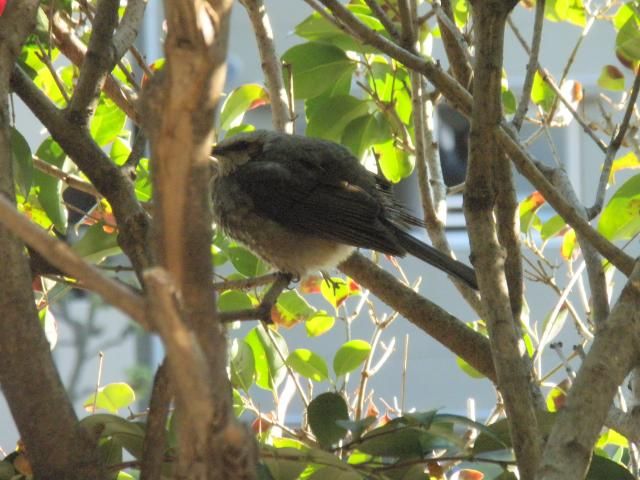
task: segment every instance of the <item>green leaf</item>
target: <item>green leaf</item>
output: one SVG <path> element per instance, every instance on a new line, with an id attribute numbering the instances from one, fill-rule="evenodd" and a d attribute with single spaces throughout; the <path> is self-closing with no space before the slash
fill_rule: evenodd
<path id="1" fill-rule="evenodd" d="M 93 393 L 85 400 L 83 407 L 88 411 L 93 411 L 94 406 L 98 409 L 103 409 L 115 414 L 121 408 L 125 408 L 132 404 L 135 400 L 135 392 L 128 384 L 120 382 L 121 383 L 112 383 L 99 388 L 97 394 Z"/>
<path id="2" fill-rule="evenodd" d="M 336 277 L 332 277 L 329 279 L 322 279 L 320 286 L 322 296 L 336 309 L 349 297 L 350 293 L 348 285 L 342 278 Z"/>
<path id="3" fill-rule="evenodd" d="M 289 327 L 299 322 L 304 321 L 314 314 L 316 310 L 295 290 L 290 290 L 282 293 L 278 298 L 276 305 L 275 305 L 277 314 L 279 318 L 273 320 L 275 323 Z"/>
<path id="4" fill-rule="evenodd" d="M 129 421 L 116 415 L 108 414 L 93 414 L 79 421 L 80 426 L 86 429 L 97 438 L 105 438 L 112 437 L 117 439 L 124 448 L 136 458 L 140 459 L 142 452 L 142 445 L 145 433 L 144 426 L 139 423 Z"/>
<path id="5" fill-rule="evenodd" d="M 225 134 L 224 138 L 230 138 L 237 134 L 246 132 L 255 131 L 255 126 L 248 124 L 241 124 L 231 128 L 225 132 Z"/>
<path id="6" fill-rule="evenodd" d="M 414 159 L 409 157 L 407 153 L 396 146 L 392 140 L 385 143 L 377 145 L 373 148 L 379 156 L 378 160 L 382 173 L 387 180 L 396 183 L 411 175 L 414 167 Z"/>
<path id="7" fill-rule="evenodd" d="M 333 369 L 337 376 L 345 375 L 359 367 L 368 357 L 371 351 L 371 347 L 369 343 L 363 340 L 356 339 L 346 342 L 339 348 L 334 357 L 333 364 Z"/>
<path id="8" fill-rule="evenodd" d="M 549 392 L 545 400 L 546 405 L 549 412 L 556 412 L 565 406 L 566 402 L 567 392 L 569 384 L 566 380 L 559 384 L 554 386 Z"/>
<path id="9" fill-rule="evenodd" d="M 609 240 L 631 239 L 640 229 L 640 175 L 635 175 L 625 182 L 613 195 L 602 212 L 598 226 L 598 231 Z"/>
<path id="10" fill-rule="evenodd" d="M 531 94 L 531 99 L 534 104 L 539 105 L 545 113 L 551 108 L 555 100 L 556 96 L 555 92 L 551 88 L 544 80 L 538 71 L 535 72 Z"/>
<path id="11" fill-rule="evenodd" d="M 625 80 L 624 75 L 616 66 L 610 65 L 605 65 L 602 69 L 599 77 L 597 82 L 600 87 L 612 91 L 625 91 Z"/>
<path id="12" fill-rule="evenodd" d="M 245 341 L 234 339 L 231 348 L 231 359 L 230 363 L 231 381 L 233 386 L 246 392 L 253 383 L 256 374 L 255 367 L 255 360 L 253 354 L 253 350 Z"/>
<path id="13" fill-rule="evenodd" d="M 239 393 L 237 389 L 233 388 L 233 408 L 234 414 L 236 417 L 240 417 L 244 411 L 245 409 L 241 394 Z"/>
<path id="14" fill-rule="evenodd" d="M 348 124 L 345 128 L 341 144 L 348 148 L 356 157 L 361 158 L 367 149 L 375 144 L 384 143 L 391 139 L 391 132 L 389 126 L 384 117 L 381 113 L 375 112 L 374 114 L 359 117 Z"/>
<path id="15" fill-rule="evenodd" d="M 20 191 L 25 198 L 29 196 L 30 191 L 33 178 L 33 166 L 31 150 L 26 140 L 19 131 L 10 126 L 10 138 L 12 158 L 12 165 L 14 172 L 14 177 Z"/>
<path id="16" fill-rule="evenodd" d="M 116 138 L 113 142 L 110 151 L 109 155 L 111 159 L 116 165 L 121 166 L 125 163 L 131 153 L 131 149 L 128 143 L 120 138 Z"/>
<path id="17" fill-rule="evenodd" d="M 67 228 L 67 211 L 63 204 L 62 197 L 62 182 L 58 179 L 35 170 L 33 177 L 37 193 L 37 197 L 42 207 L 59 232 L 65 233 Z M 62 168 L 66 155 L 59 145 L 58 145 L 50 136 L 41 144 L 36 153 L 38 158 L 59 168 Z"/>
<path id="18" fill-rule="evenodd" d="M 586 12 L 582 0 L 548 0 L 545 4 L 545 17 L 549 20 L 557 22 L 567 22 L 577 26 L 584 27 L 586 23 Z"/>
<path id="19" fill-rule="evenodd" d="M 455 20 L 458 27 L 462 27 L 466 25 L 468 20 L 471 15 L 470 6 L 468 0 L 455 0 L 453 11 Z"/>
<path id="20" fill-rule="evenodd" d="M 640 19 L 634 15 L 628 18 L 628 19 L 621 27 L 616 36 L 616 53 L 625 59 L 634 62 L 640 60 Z"/>
<path id="21" fill-rule="evenodd" d="M 110 438 L 103 438 L 99 440 L 98 449 L 98 454 L 101 461 L 104 465 L 109 466 L 121 463 L 122 461 L 122 446 L 116 439 Z"/>
<path id="22" fill-rule="evenodd" d="M 248 294 L 244 292 L 236 290 L 226 290 L 218 297 L 218 311 L 225 312 L 234 311 L 253 308 L 253 304 Z"/>
<path id="23" fill-rule="evenodd" d="M 512 115 L 516 112 L 517 106 L 517 101 L 515 96 L 513 92 L 507 88 L 503 88 L 501 94 L 502 103 L 503 111 L 505 115 Z"/>
<path id="24" fill-rule="evenodd" d="M 295 371 L 304 377 L 317 382 L 323 381 L 328 379 L 328 368 L 323 358 L 317 354 L 307 349 L 296 349 L 291 353 L 287 359 L 287 364 Z"/>
<path id="25" fill-rule="evenodd" d="M 326 98 L 309 113 L 307 130 L 306 131 L 307 136 L 331 140 L 335 142 L 339 142 L 345 133 L 347 125 L 355 119 L 364 115 L 368 115 L 370 106 L 370 102 L 348 95 L 341 95 L 333 97 Z"/>
<path id="26" fill-rule="evenodd" d="M 640 18 L 640 10 L 636 4 L 632 0 L 620 6 L 613 18 L 613 24 L 616 31 L 619 31 L 624 25 L 627 21 L 633 17 Z"/>
<path id="27" fill-rule="evenodd" d="M 632 480 L 636 478 L 631 472 L 618 463 L 600 455 L 597 454 L 592 457 L 588 473 L 587 472 L 586 480 L 609 480 L 613 479 L 618 480 Z"/>
<path id="28" fill-rule="evenodd" d="M 107 257 L 116 255 L 122 253 L 117 241 L 117 235 L 112 233 L 110 234 L 105 232 L 102 223 L 98 223 L 89 227 L 81 238 L 75 243 L 71 247 L 75 252 L 86 260 L 93 263 L 100 263 Z"/>
<path id="29" fill-rule="evenodd" d="M 532 228 L 538 229 L 540 220 L 536 213 L 545 202 L 545 200 L 539 192 L 533 192 L 520 203 L 519 207 L 520 227 L 522 233 L 527 233 Z"/>
<path id="30" fill-rule="evenodd" d="M 268 266 L 246 248 L 237 245 L 235 246 L 231 246 L 226 250 L 227 255 L 235 269 L 241 274 L 248 278 L 259 276 L 264 274 L 269 270 Z"/>
<path id="31" fill-rule="evenodd" d="M 478 379 L 486 378 L 485 376 L 473 367 L 461 357 L 456 357 L 456 362 L 459 368 L 470 377 Z"/>
<path id="32" fill-rule="evenodd" d="M 46 307 L 41 310 L 39 310 L 38 314 L 40 322 L 45 334 L 45 336 L 50 346 L 50 350 L 54 349 L 57 343 L 58 339 L 58 335 L 57 322 L 54 316 L 48 307 Z"/>
<path id="33" fill-rule="evenodd" d="M 321 446 L 328 447 L 335 443 L 344 437 L 348 430 L 337 424 L 338 420 L 349 420 L 348 407 L 343 397 L 336 393 L 329 392 L 320 395 L 311 401 L 307 409 L 307 417 L 309 425 Z"/>
<path id="34" fill-rule="evenodd" d="M 309 337 L 316 337 L 321 335 L 327 332 L 332 328 L 335 323 L 335 318 L 324 311 L 316 311 L 310 318 L 306 320 L 305 325 L 306 332 Z"/>
<path id="35" fill-rule="evenodd" d="M 113 101 L 106 99 L 101 99 L 90 124 L 90 130 L 95 142 L 100 146 L 104 146 L 114 140 L 120 135 L 126 123 L 126 115 Z"/>
<path id="36" fill-rule="evenodd" d="M 299 480 L 301 474 L 305 469 L 309 462 L 307 453 L 291 447 L 275 448 L 269 445 L 262 445 L 260 459 L 268 468 L 269 480 Z"/>
<path id="37" fill-rule="evenodd" d="M 472 451 L 472 455 L 478 455 L 484 453 L 505 450 L 509 450 L 512 446 L 508 423 L 506 419 L 501 419 L 494 423 L 489 425 L 482 429 L 474 444 Z M 549 435 L 556 418 L 556 414 L 551 412 L 537 411 L 536 414 L 541 435 Z"/>
<path id="38" fill-rule="evenodd" d="M 312 98 L 318 96 L 330 88 L 333 82 L 319 79 L 335 79 L 347 74 L 351 75 L 355 70 L 355 64 L 341 49 L 334 46 L 321 43 L 311 42 L 294 46 L 284 53 L 282 60 L 289 66 L 293 80 L 293 92 L 296 99 Z"/>
<path id="39" fill-rule="evenodd" d="M 343 50 L 352 51 L 363 53 L 378 53 L 377 49 L 361 42 L 341 30 L 323 16 L 316 12 L 308 17 L 295 27 L 295 34 L 310 41 L 328 43 L 336 46 Z M 388 38 L 388 34 L 378 19 L 372 15 L 370 10 L 365 5 L 356 5 L 352 4 L 346 6 L 359 20 L 370 28 Z"/>
<path id="40" fill-rule="evenodd" d="M 284 379 L 286 375 L 286 371 L 283 360 L 277 350 L 283 355 L 285 360 L 288 355 L 288 348 L 285 341 L 279 333 L 273 330 L 269 332 L 277 345 L 278 349 L 275 348 L 265 329 L 266 327 L 258 326 L 251 330 L 244 339 L 252 350 L 255 361 L 256 383 L 259 387 L 268 390 L 272 390 L 278 387 Z"/>
<path id="41" fill-rule="evenodd" d="M 566 223 L 564 219 L 559 215 L 555 215 L 543 224 L 540 231 L 541 237 L 545 241 L 554 236 L 561 234 L 566 227 Z"/>
<path id="42" fill-rule="evenodd" d="M 246 84 L 237 88 L 230 93 L 225 100 L 220 113 L 220 128 L 226 130 L 239 126 L 242 122 L 245 113 L 250 110 L 269 103 L 269 97 L 268 93 L 263 86 L 256 84 Z"/>
<path id="43" fill-rule="evenodd" d="M 609 180 L 609 184 L 615 184 L 615 174 L 621 170 L 632 169 L 636 169 L 640 168 L 640 162 L 639 160 L 633 151 L 629 151 L 629 152 L 615 160 L 612 165 L 611 172 Z"/>

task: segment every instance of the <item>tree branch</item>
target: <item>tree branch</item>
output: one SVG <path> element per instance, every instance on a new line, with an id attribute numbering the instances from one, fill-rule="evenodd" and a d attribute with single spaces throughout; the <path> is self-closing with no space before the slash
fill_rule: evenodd
<path id="1" fill-rule="evenodd" d="M 97 5 L 97 11 L 94 18 L 92 32 L 88 47 L 87 54 L 81 67 L 78 81 L 66 113 L 68 119 L 77 126 L 86 127 L 91 119 L 98 101 L 100 92 L 107 76 L 120 58 L 115 57 L 116 53 L 112 43 L 113 33 L 118 21 L 119 0 L 100 0 Z"/>
<path id="2" fill-rule="evenodd" d="M 512 125 L 516 131 L 519 131 L 529 106 L 534 77 L 539 65 L 538 63 L 539 51 L 541 43 L 546 0 L 538 0 L 536 3 L 536 10 L 534 22 L 532 40 L 527 67 L 520 100 L 512 121 Z M 511 26 L 511 20 L 509 19 L 509 23 Z"/>
<path id="3" fill-rule="evenodd" d="M 75 65 L 79 68 L 83 63 L 85 58 L 87 47 L 79 38 L 75 36 L 66 23 L 55 13 L 51 19 L 51 25 L 54 41 L 61 52 Z M 122 86 L 110 73 L 106 78 L 103 89 L 106 95 L 113 100 L 120 109 L 136 124 L 140 124 L 139 114 L 133 103 L 123 91 Z"/>
<path id="4" fill-rule="evenodd" d="M 37 478 L 44 480 L 66 479 L 77 480 L 102 477 L 94 446 L 87 434 L 78 428 L 77 419 L 51 356 L 50 348 L 38 318 L 31 286 L 31 276 L 23 244 L 6 226 L 0 224 L 0 263 L 2 270 L 0 277 L 0 328 L 9 334 L 0 336 L 0 349 L 2 356 L 0 367 L 0 384 L 22 439 L 28 448 L 30 463 Z M 0 200 L 13 212 L 15 199 L 11 149 L 9 104 L 10 76 L 24 40 L 33 31 L 39 2 L 34 0 L 8 2 L 0 21 L 0 173 Z M 46 408 L 42 407 L 46 398 Z"/>
<path id="5" fill-rule="evenodd" d="M 472 73 L 470 65 L 471 59 L 468 51 L 465 47 L 465 42 L 454 22 L 454 16 L 450 0 L 441 0 L 439 4 L 433 1 L 433 6 L 441 33 L 443 45 L 454 76 L 462 86 L 468 86 L 471 78 Z"/>
<path id="6" fill-rule="evenodd" d="M 585 240 L 582 233 L 576 232 L 576 237 L 581 248 L 585 262 L 591 294 L 591 307 L 594 324 L 598 327 L 606 320 L 609 315 L 609 298 L 607 284 L 602 259 L 591 243 Z M 563 194 L 566 200 L 573 205 L 576 211 L 580 212 L 585 219 L 587 218 L 587 212 L 584 206 L 580 202 L 565 171 L 561 169 L 544 167 L 541 164 L 539 167 L 558 191 Z"/>
<path id="7" fill-rule="evenodd" d="M 273 34 L 263 0 L 241 0 L 240 2 L 244 7 L 251 22 L 256 39 L 267 89 L 269 94 L 272 112 L 272 122 L 275 131 L 287 133 L 294 133 L 294 125 L 293 120 L 289 115 L 289 110 L 287 94 L 283 81 L 281 64 L 276 53 Z"/>
<path id="8" fill-rule="evenodd" d="M 515 278 L 514 255 L 519 255 L 519 250 L 512 245 L 513 233 L 504 231 L 513 227 L 512 187 L 508 187 L 513 181 L 510 174 L 496 173 L 500 168 L 504 168 L 504 153 L 493 132 L 502 119 L 501 86 L 505 25 L 507 17 L 515 3 L 501 0 L 471 0 L 475 29 L 476 62 L 474 73 L 469 156 L 464 197 L 464 210 L 471 246 L 471 258 L 478 276 L 478 282 L 487 314 L 486 318 L 498 387 L 503 397 L 511 436 L 521 479 L 533 480 L 540 455 L 541 444 L 532 392 L 534 388 L 531 369 L 519 351 L 519 336 L 512 310 L 521 299 L 514 299 L 512 294 L 521 294 L 522 290 L 515 282 L 522 283 L 522 277 Z M 508 222 L 508 227 L 497 227 L 494 212 L 498 196 L 502 196 L 498 219 Z M 498 237 L 506 238 L 509 248 L 506 257 Z M 511 284 L 507 283 L 505 264 L 509 265 Z M 508 182 L 506 186 L 497 187 L 499 181 Z"/>
<path id="9" fill-rule="evenodd" d="M 640 349 L 640 267 L 636 265 L 608 319 L 600 328 L 568 394 L 565 406 L 559 411 L 557 419 L 552 429 L 543 454 L 539 476 L 539 480 L 565 480 L 571 478 L 584 478 L 590 462 L 593 447 L 610 409 L 612 400 L 618 387 L 636 363 Z"/>
<path id="10" fill-rule="evenodd" d="M 140 480 L 155 480 L 161 478 L 167 444 L 166 433 L 166 425 L 170 407 L 172 395 L 168 362 L 166 358 L 155 373 L 148 413 L 140 469 Z"/>
<path id="11" fill-rule="evenodd" d="M 495 383 L 496 376 L 487 339 L 435 304 L 415 292 L 410 288 L 400 283 L 393 275 L 377 266 L 360 254 L 354 254 L 339 266 L 341 271 L 355 280 L 412 323 L 425 332 L 468 363 L 477 370 Z"/>

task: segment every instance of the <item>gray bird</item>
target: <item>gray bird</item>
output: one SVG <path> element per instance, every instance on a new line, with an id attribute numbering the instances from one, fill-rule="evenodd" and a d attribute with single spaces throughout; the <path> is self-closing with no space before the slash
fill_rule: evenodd
<path id="1" fill-rule="evenodd" d="M 214 219 L 227 235 L 244 244 L 256 254 L 281 272 L 301 278 L 311 272 L 331 269 L 349 257 L 356 248 L 365 248 L 396 256 L 403 256 L 409 253 L 477 289 L 476 275 L 472 268 L 453 259 L 410 235 L 406 230 L 412 226 L 423 226 L 423 222 L 410 214 L 392 196 L 389 182 L 365 169 L 345 147 L 329 141 L 261 130 L 236 135 L 217 144 L 211 152 L 218 161 L 212 184 Z"/>

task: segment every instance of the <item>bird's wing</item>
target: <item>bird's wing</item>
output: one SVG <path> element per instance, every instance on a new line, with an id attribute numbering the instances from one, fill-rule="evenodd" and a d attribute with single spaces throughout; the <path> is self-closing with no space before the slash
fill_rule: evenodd
<path id="1" fill-rule="evenodd" d="M 292 160 L 284 162 L 260 161 L 248 162 L 237 169 L 232 175 L 234 180 L 253 200 L 256 210 L 262 215 L 292 230 L 359 247 L 368 248 L 391 254 L 400 255 L 406 253 L 387 228 L 381 216 L 382 205 L 379 200 L 360 186 L 348 182 L 334 172 L 325 172 L 320 164 Z"/>

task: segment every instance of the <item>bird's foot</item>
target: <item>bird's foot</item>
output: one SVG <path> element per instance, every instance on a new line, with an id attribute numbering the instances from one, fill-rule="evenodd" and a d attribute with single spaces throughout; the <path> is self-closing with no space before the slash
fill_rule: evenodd
<path id="1" fill-rule="evenodd" d="M 321 270 L 321 274 L 323 278 L 323 281 L 327 283 L 326 284 L 332 288 L 334 296 L 337 292 L 340 286 L 340 284 L 339 284 L 333 280 L 329 273 Z"/>

